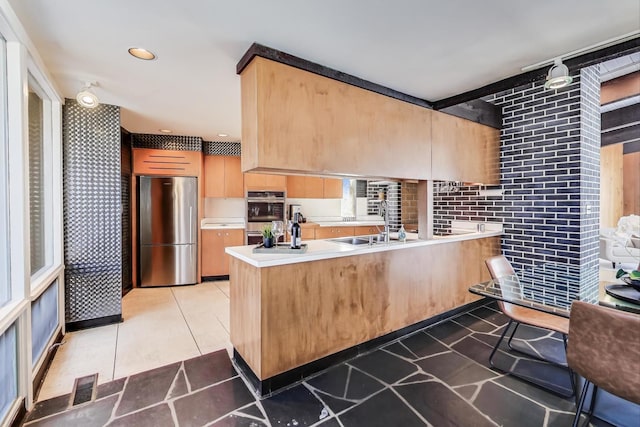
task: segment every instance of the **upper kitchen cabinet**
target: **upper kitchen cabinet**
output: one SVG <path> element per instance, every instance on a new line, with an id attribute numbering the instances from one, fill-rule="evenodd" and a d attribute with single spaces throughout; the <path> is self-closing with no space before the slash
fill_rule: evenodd
<path id="1" fill-rule="evenodd" d="M 330 178 L 325 178 L 324 183 L 323 194 L 324 198 L 343 198 L 343 184 L 342 179 Z"/>
<path id="2" fill-rule="evenodd" d="M 314 177 L 310 176 L 287 176 L 287 197 L 294 198 L 314 198 L 318 199 L 325 198 L 342 198 L 342 179 Z"/>
<path id="3" fill-rule="evenodd" d="M 234 198 L 240 198 L 244 197 L 243 175 L 241 169 L 241 162 L 240 157 L 234 156 L 218 156 L 208 155 L 204 157 L 204 177 L 205 183 L 204 187 L 205 197 Z"/>
<path id="4" fill-rule="evenodd" d="M 286 180 L 287 188 L 287 197 L 294 198 L 324 198 L 324 179 L 320 177 L 304 176 L 287 176 Z"/>
<path id="5" fill-rule="evenodd" d="M 191 176 L 199 176 L 201 168 L 201 152 L 191 151 L 183 151 L 152 149 L 132 148 L 133 160 L 133 173 L 139 175 Z"/>
<path id="6" fill-rule="evenodd" d="M 432 175 L 434 180 L 458 181 L 469 183 L 481 183 L 487 185 L 499 185 L 499 130 L 491 127 L 443 113 L 433 111 L 432 118 Z"/>
<path id="7" fill-rule="evenodd" d="M 266 174 L 254 173 L 246 173 L 244 176 L 244 182 L 246 190 L 270 190 L 285 191 L 287 186 L 285 175 Z"/>
<path id="8" fill-rule="evenodd" d="M 431 179 L 431 110 L 309 72 L 260 57 L 256 57 L 241 71 L 242 105 L 242 170 L 247 171 L 297 171 L 302 173 L 370 176 L 405 179 Z"/>

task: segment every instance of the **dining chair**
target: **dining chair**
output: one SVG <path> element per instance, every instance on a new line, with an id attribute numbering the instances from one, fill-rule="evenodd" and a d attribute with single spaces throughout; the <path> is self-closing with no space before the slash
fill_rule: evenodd
<path id="1" fill-rule="evenodd" d="M 591 419 L 596 402 L 598 388 L 640 405 L 640 371 L 638 367 L 640 352 L 640 316 L 635 314 L 575 300 L 571 305 L 567 354 L 568 365 L 585 380 L 576 410 L 573 427 L 578 425 L 586 397 L 589 384 L 593 384 L 593 388 L 587 422 Z"/>
<path id="2" fill-rule="evenodd" d="M 528 325 L 557 332 L 562 335 L 565 352 L 567 347 L 567 336 L 569 332 L 569 319 L 564 317 L 524 307 L 498 300 L 498 305 L 503 314 L 509 318 L 509 323 L 504 329 L 489 358 L 489 362 L 492 367 L 502 370 L 494 365 L 493 359 L 510 326 L 514 323 L 514 327 L 508 340 L 508 349 L 563 367 L 568 367 L 563 363 L 548 359 L 540 355 L 518 349 L 512 347 L 511 343 L 520 324 Z M 519 280 L 513 268 L 507 259 L 502 255 L 486 258 L 485 263 L 494 282 L 500 286 L 504 297 L 512 297 L 521 298 L 521 295 L 509 295 L 520 291 Z M 568 396 L 575 394 L 575 388 L 574 375 L 569 368 L 569 373 L 572 391 Z"/>

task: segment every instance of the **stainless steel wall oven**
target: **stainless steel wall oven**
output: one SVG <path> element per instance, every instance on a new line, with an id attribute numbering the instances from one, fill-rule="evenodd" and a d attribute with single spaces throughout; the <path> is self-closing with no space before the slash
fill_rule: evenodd
<path id="1" fill-rule="evenodd" d="M 285 192 L 281 191 L 248 191 L 246 195 L 247 215 L 246 244 L 250 245 L 262 242 L 261 230 L 266 225 L 271 225 L 271 221 L 285 221 Z"/>

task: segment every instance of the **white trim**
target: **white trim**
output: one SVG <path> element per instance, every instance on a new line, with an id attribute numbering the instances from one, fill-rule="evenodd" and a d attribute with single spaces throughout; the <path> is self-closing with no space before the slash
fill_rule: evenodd
<path id="1" fill-rule="evenodd" d="M 53 266 L 49 271 L 45 274 L 38 276 L 38 282 L 32 282 L 32 285 L 30 295 L 30 300 L 33 301 L 39 297 L 43 292 L 47 290 L 52 283 L 57 279 L 61 284 L 61 278 L 64 267 L 63 265 Z"/>
<path id="2" fill-rule="evenodd" d="M 5 306 L 0 309 L 0 335 L 4 333 L 11 325 L 15 323 L 17 319 L 21 316 L 26 309 L 26 307 L 30 304 L 30 300 L 22 300 L 13 302 Z"/>
<path id="3" fill-rule="evenodd" d="M 14 299 L 26 298 L 30 293 L 29 217 L 28 198 L 28 126 L 27 121 L 28 113 L 26 101 L 28 95 L 26 57 L 26 50 L 23 45 L 15 42 L 7 42 L 8 67 L 7 72 L 8 118 L 9 168 L 9 233 L 11 245 L 10 254 L 12 293 Z"/>

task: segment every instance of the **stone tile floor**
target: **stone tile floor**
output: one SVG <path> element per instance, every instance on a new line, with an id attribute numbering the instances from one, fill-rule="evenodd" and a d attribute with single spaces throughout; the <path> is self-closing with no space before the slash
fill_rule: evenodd
<path id="1" fill-rule="evenodd" d="M 376 350 L 340 364 L 297 385 L 262 399 L 256 397 L 235 370 L 225 349 L 99 385 L 93 401 L 69 408 L 70 394 L 39 402 L 25 420 L 25 426 L 225 426 L 320 426 L 324 427 L 349 426 L 567 426 L 571 425 L 575 406 L 573 398 L 562 398 L 522 380 L 488 368 L 488 355 L 508 319 L 491 303 L 407 336 Z M 596 418 L 591 421 L 592 426 L 640 426 L 640 407 L 603 393 L 599 394 L 597 408 L 603 409 L 611 424 Z M 549 370 L 550 365 L 509 353 L 506 344 L 497 359 L 498 365 L 537 376 L 547 375 L 550 382 L 567 382 L 566 371 Z M 561 339 L 546 331 L 521 326 L 517 336 L 529 339 L 526 345 L 537 351 L 563 353 Z"/>

